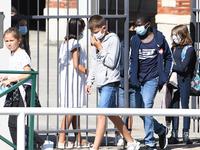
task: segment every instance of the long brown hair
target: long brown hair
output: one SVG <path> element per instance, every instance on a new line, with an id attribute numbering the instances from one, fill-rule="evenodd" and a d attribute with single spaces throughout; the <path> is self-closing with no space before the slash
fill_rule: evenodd
<path id="1" fill-rule="evenodd" d="M 171 30 L 171 39 L 173 36 L 173 31 L 174 33 L 175 31 L 176 35 L 179 35 L 181 39 L 180 43 L 178 44 L 176 44 L 173 40 L 172 45 L 174 47 L 180 46 L 182 48 L 186 45 L 191 45 L 193 42 L 190 35 L 188 28 L 186 25 L 181 24 L 176 26 Z"/>

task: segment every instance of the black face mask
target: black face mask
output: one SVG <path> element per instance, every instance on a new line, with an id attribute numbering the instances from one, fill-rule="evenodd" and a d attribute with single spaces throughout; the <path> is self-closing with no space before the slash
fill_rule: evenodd
<path id="1" fill-rule="evenodd" d="M 136 31 L 129 31 L 129 40 L 131 40 L 131 37 L 135 35 L 136 35 Z"/>

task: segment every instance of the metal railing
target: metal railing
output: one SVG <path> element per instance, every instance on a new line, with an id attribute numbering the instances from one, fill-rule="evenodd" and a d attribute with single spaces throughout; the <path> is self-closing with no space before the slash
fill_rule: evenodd
<path id="1" fill-rule="evenodd" d="M 175 113 L 177 117 L 178 116 L 195 116 L 199 117 L 200 116 L 199 111 L 198 109 L 145 109 L 145 112 L 143 108 L 80 108 L 67 108 L 69 109 L 61 108 L 46 108 L 42 107 L 44 108 L 4 108 L 0 109 L 0 115 L 18 115 L 17 122 L 17 141 L 18 149 L 21 150 L 25 150 L 25 128 L 24 124 L 25 122 L 25 115 L 76 115 L 98 115 L 117 116 L 121 115 L 126 116 L 131 116 L 129 115 L 138 116 L 174 116 Z"/>
<path id="2" fill-rule="evenodd" d="M 39 73 L 36 71 L 8 71 L 2 70 L 1 69 L 0 74 L 31 74 L 30 76 L 19 82 L 14 85 L 5 91 L 0 94 L 0 98 L 1 97 L 5 95 L 18 87 L 24 83 L 32 79 L 31 97 L 30 107 L 35 107 L 35 98 L 36 82 L 36 75 Z M 33 150 L 33 137 L 34 121 L 34 116 L 32 115 L 30 116 L 30 120 L 29 137 L 29 144 L 30 150 Z M 21 120 L 23 119 L 23 122 L 22 121 L 19 125 L 19 121 L 17 124 L 17 129 L 19 128 L 20 129 L 16 131 L 18 132 L 22 130 L 23 130 L 23 133 L 25 135 L 24 127 L 25 125 L 25 120 L 24 122 L 25 116 L 23 115 L 21 116 L 23 117 L 24 116 L 24 119 L 23 118 Z M 2 136 L 0 136 L 0 139 L 7 143 L 9 145 L 16 149 L 21 149 L 11 142 L 7 140 L 7 139 Z M 14 111 L 13 110 L 13 108 L 11 108 L 10 112 Z M 19 138 L 17 135 L 17 140 L 18 142 Z M 21 115 L 18 116 L 20 119 Z M 20 145 L 19 143 L 18 146 Z M 23 123 L 23 125 L 21 124 Z M 24 140 L 25 142 L 25 139 Z"/>

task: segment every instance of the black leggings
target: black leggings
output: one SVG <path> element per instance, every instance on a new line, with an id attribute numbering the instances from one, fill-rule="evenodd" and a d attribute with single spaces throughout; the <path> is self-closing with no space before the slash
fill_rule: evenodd
<path id="1" fill-rule="evenodd" d="M 8 124 L 11 137 L 14 144 L 17 145 L 17 116 L 11 115 L 9 115 L 9 117 Z M 19 99 L 20 100 L 14 101 L 12 103 L 12 107 L 24 107 L 24 103 L 22 98 L 20 94 Z M 44 143 L 44 139 L 42 138 L 34 131 L 34 142 L 38 144 L 40 146 Z M 25 133 L 28 137 L 29 135 L 29 128 L 26 124 L 25 126 Z M 30 101 L 30 90 L 25 94 L 27 94 L 26 99 L 26 101 Z"/>

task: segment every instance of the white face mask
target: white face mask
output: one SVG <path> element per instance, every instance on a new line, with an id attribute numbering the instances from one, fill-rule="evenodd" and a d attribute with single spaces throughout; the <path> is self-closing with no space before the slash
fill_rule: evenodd
<path id="1" fill-rule="evenodd" d="M 175 43 L 178 44 L 181 42 L 181 39 L 179 35 L 175 36 L 177 35 L 173 35 L 172 38 Z"/>
<path id="2" fill-rule="evenodd" d="M 102 31 L 102 30 L 97 33 L 93 35 L 100 40 L 104 37 L 105 34 L 105 30 L 102 34 L 101 31 Z M 102 28 L 103 30 L 103 27 Z"/>

